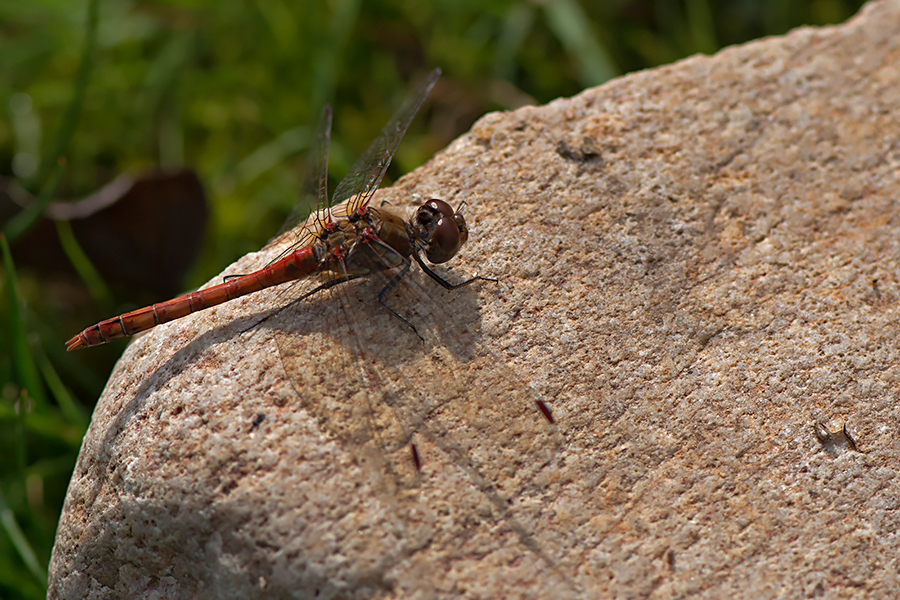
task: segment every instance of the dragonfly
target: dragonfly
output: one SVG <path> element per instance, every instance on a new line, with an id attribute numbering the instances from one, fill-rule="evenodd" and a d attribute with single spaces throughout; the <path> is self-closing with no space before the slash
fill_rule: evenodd
<path id="1" fill-rule="evenodd" d="M 293 246 L 284 256 L 255 272 L 228 280 L 218 285 L 110 318 L 85 329 L 66 343 L 68 351 L 95 346 L 151 329 L 156 326 L 261 290 L 314 275 L 323 275 L 329 280 L 310 294 L 382 270 L 399 269 L 393 281 L 379 293 L 380 301 L 407 274 L 414 260 L 431 277 L 446 289 L 455 289 L 486 278 L 477 277 L 452 285 L 432 271 L 421 258 L 420 252 L 434 265 L 453 259 L 468 237 L 468 230 L 462 214 L 441 199 L 430 199 L 419 207 L 408 221 L 387 208 L 370 207 L 370 200 L 381 182 L 398 146 L 408 127 L 440 75 L 439 68 L 431 73 L 400 109 L 334 192 L 330 204 L 327 195 L 327 159 L 332 116 L 330 107 L 325 107 L 315 138 L 315 153 L 318 187 L 318 208 L 300 228 Z M 291 231 L 296 224 L 296 213 L 304 209 L 305 202 L 299 202 L 281 231 Z M 411 325 L 385 305 L 397 317 Z"/>
<path id="2" fill-rule="evenodd" d="M 276 337 L 286 371 L 295 388 L 326 428 L 355 449 L 360 462 L 411 448 L 416 472 L 421 465 L 412 433 L 421 431 L 485 485 L 481 492 L 496 496 L 495 505 L 504 506 L 494 485 L 475 475 L 493 463 L 504 469 L 511 462 L 526 465 L 534 472 L 547 462 L 550 434 L 523 407 L 522 397 L 529 398 L 546 425 L 556 423 L 548 405 L 531 391 L 496 354 L 480 343 L 466 318 L 447 326 L 449 315 L 434 301 L 434 293 L 409 275 L 413 262 L 439 287 L 450 292 L 478 281 L 498 282 L 478 275 L 456 284 L 448 282 L 427 265 L 422 255 L 433 265 L 450 261 L 468 240 L 469 230 L 461 210 L 438 198 L 425 199 L 406 220 L 390 206 L 374 206 L 371 202 L 407 129 L 442 73 L 437 68 L 411 94 L 328 199 L 327 176 L 332 111 L 326 106 L 314 135 L 307 185 L 274 242 L 289 246 L 280 256 L 261 269 L 214 286 L 104 320 L 83 330 L 67 342 L 68 351 L 100 345 L 271 287 L 297 281 L 316 281 L 291 304 L 323 297 L 321 310 L 299 311 L 276 328 Z M 477 429 L 495 439 L 492 449 L 476 441 L 477 433 L 451 440 L 441 433 L 457 423 L 479 421 Z M 405 287 L 416 317 L 403 316 L 386 302 L 397 287 Z M 353 280 L 372 280 L 375 290 L 358 289 L 327 299 Z M 361 426 L 348 426 L 359 407 L 346 398 L 364 396 Z M 321 373 L 304 362 L 309 355 L 343 357 L 319 362 Z M 323 328 L 321 314 L 339 304 L 338 315 Z M 374 471 L 392 470 L 392 460 L 377 458 Z M 489 450 L 477 460 L 470 457 L 476 443 Z M 316 199 L 317 209 L 303 220 L 310 196 Z M 391 323 L 404 325 L 413 335 L 398 335 Z M 535 459 L 532 442 L 544 448 Z M 469 404 L 453 404 L 458 398 L 469 398 Z M 351 340 L 335 353 L 335 340 L 338 346 Z M 443 420 L 441 428 L 428 425 Z"/>

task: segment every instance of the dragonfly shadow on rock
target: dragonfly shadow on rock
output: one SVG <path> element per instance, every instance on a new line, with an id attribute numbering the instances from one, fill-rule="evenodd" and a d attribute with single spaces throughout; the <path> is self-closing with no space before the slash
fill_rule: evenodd
<path id="1" fill-rule="evenodd" d="M 418 271 L 409 274 L 385 301 L 417 330 L 422 340 L 410 327 L 379 304 L 377 297 L 388 277 L 373 277 L 371 281 L 350 282 L 322 292 L 321 303 L 314 301 L 299 310 L 286 310 L 266 321 L 266 327 L 273 328 L 285 370 L 303 406 L 316 418 L 322 428 L 342 444 L 368 481 L 381 481 L 381 499 L 395 505 L 399 524 L 409 503 L 433 502 L 435 498 L 467 496 L 473 505 L 483 505 L 485 499 L 493 510 L 476 512 L 483 525 L 490 528 L 499 523 L 516 534 L 519 543 L 552 565 L 526 523 L 539 518 L 541 507 L 549 503 L 546 480 L 557 454 L 559 434 L 536 407 L 537 394 L 483 341 L 479 329 L 480 316 L 476 286 L 444 291 Z M 471 526 L 472 513 L 461 511 L 460 532 Z M 418 453 L 424 466 L 419 472 Z"/>
<path id="2" fill-rule="evenodd" d="M 481 317 L 476 286 L 445 292 L 420 272 L 412 272 L 385 301 L 417 327 L 425 342 L 379 304 L 376 296 L 388 276 L 350 282 L 290 304 L 260 322 L 266 312 L 254 312 L 195 337 L 150 374 L 144 373 L 131 400 L 127 401 L 104 434 L 105 459 L 90 466 L 97 496 L 103 480 L 109 483 L 126 467 L 115 447 L 131 421 L 145 420 L 147 411 L 168 411 L 158 400 L 151 409 L 146 401 L 186 368 L 198 368 L 224 344 L 245 345 L 247 354 L 275 351 L 270 342 L 274 337 L 282 364 L 302 406 L 348 451 L 360 468 L 335 469 L 335 476 L 357 479 L 378 496 L 371 515 L 358 515 L 353 518 L 370 525 L 356 533 L 354 551 L 347 555 L 347 571 L 361 578 L 372 569 L 365 556 L 381 556 L 377 571 L 387 573 L 414 554 L 432 547 L 463 557 L 474 551 L 465 544 L 506 531 L 520 553 L 530 553 L 553 566 L 544 548 L 555 547 L 554 533 L 535 528 L 550 501 L 542 473 L 551 468 L 556 451 L 555 433 L 533 405 L 534 392 L 490 350 L 478 331 Z M 418 472 L 409 454 L 412 442 L 422 450 L 422 471 Z M 184 448 L 159 451 L 174 461 Z M 217 515 L 228 507 L 210 499 Z M 298 295 L 306 288 L 301 284 L 284 295 Z M 403 540 L 395 546 L 383 546 L 385 538 Z M 443 499 L 454 504 L 448 511 L 437 504 Z"/>
<path id="3" fill-rule="evenodd" d="M 523 495 L 542 493 L 534 481 L 554 458 L 557 433 L 535 406 L 536 393 L 483 342 L 478 332 L 480 317 L 475 286 L 445 292 L 420 272 L 412 272 L 385 301 L 413 325 L 423 339 L 376 301 L 385 277 L 373 277 L 371 281 L 353 281 L 322 292 L 321 303 L 310 298 L 301 310 L 285 310 L 265 323 L 274 330 L 285 370 L 303 406 L 316 417 L 322 428 L 339 440 L 372 477 L 383 478 L 391 495 L 415 488 L 420 484 L 413 443 L 430 449 L 422 457 L 427 473 L 447 468 L 463 470 L 477 490 L 505 504 Z M 485 281 L 476 285 L 495 285 Z"/>

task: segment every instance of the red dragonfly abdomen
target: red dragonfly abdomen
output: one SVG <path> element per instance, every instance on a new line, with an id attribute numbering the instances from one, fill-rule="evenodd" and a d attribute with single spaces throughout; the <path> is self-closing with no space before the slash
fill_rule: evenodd
<path id="1" fill-rule="evenodd" d="M 108 319 L 87 328 L 67 342 L 67 351 L 98 345 L 153 328 L 157 325 L 181 318 L 190 314 L 269 287 L 308 276 L 320 269 L 320 261 L 313 247 L 303 247 L 294 251 L 289 255 L 256 272 L 230 280 L 218 285 Z"/>

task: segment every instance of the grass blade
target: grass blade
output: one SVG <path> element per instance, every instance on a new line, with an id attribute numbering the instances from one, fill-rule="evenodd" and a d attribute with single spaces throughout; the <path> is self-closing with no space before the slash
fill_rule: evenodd
<path id="1" fill-rule="evenodd" d="M 64 170 L 62 165 L 57 165 L 57 167 L 53 170 L 49 181 L 43 188 L 36 201 L 30 204 L 13 218 L 9 220 L 4 229 L 3 233 L 9 240 L 14 241 L 26 232 L 41 217 L 53 198 L 60 182 Z"/>
<path id="2" fill-rule="evenodd" d="M 81 111 L 92 66 L 92 58 L 95 45 L 98 19 L 98 0 L 89 0 L 85 39 L 85 43 L 77 76 L 75 92 L 66 112 L 52 150 L 43 160 L 34 181 L 42 182 L 51 174 L 50 181 L 43 186 L 37 202 L 31 205 L 8 222 L 3 231 L 9 239 L 14 241 L 28 230 L 39 219 L 54 196 L 62 175 L 63 155 L 70 141 Z"/>
<path id="3" fill-rule="evenodd" d="M 72 396 L 45 354 L 39 352 L 37 360 L 40 371 L 63 416 L 68 423 L 75 426 L 83 431 L 87 428 L 89 418 L 84 409 Z"/>
<path id="4" fill-rule="evenodd" d="M 46 407 L 46 398 L 36 365 L 29 344 L 23 318 L 21 300 L 14 266 L 9 246 L 5 236 L 0 233 L 0 245 L 6 277 L 6 285 L 9 295 L 10 317 L 10 325 L 14 363 L 23 389 L 27 390 L 29 396 L 42 408 Z"/>
<path id="5" fill-rule="evenodd" d="M 598 85 L 618 75 L 618 71 L 613 60 L 603 48 L 588 26 L 590 21 L 576 0 L 557 0 L 546 3 L 543 7 L 547 15 L 549 25 L 566 50 L 578 63 L 581 74 L 582 83 L 588 86 Z"/>
<path id="6" fill-rule="evenodd" d="M 55 222 L 60 243 L 66 255 L 81 279 L 85 282 L 92 297 L 101 307 L 111 307 L 114 303 L 111 293 L 100 275 L 78 243 L 73 233 L 70 221 L 66 220 L 60 220 Z"/>
<path id="7" fill-rule="evenodd" d="M 56 139 L 52 150 L 42 163 L 37 180 L 41 182 L 47 173 L 47 169 L 51 168 L 58 163 L 60 157 L 64 154 L 75 128 L 83 103 L 92 67 L 92 59 L 95 46 L 98 21 L 98 0 L 89 0 L 85 36 L 85 42 L 77 75 L 75 92 L 72 99 L 67 108 L 66 113 Z"/>
<path id="8" fill-rule="evenodd" d="M 31 573 L 36 578 L 46 587 L 47 583 L 47 573 L 41 567 L 35 553 L 18 524 L 15 515 L 8 505 L 1 489 L 0 491 L 0 523 L 19 555 Z"/>

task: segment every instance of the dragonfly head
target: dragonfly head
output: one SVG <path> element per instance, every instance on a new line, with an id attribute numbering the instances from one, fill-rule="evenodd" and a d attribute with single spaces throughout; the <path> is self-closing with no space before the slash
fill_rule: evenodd
<path id="1" fill-rule="evenodd" d="M 446 262 L 455 256 L 468 237 L 468 230 L 463 215 L 441 199 L 431 199 L 418 208 L 412 220 L 418 244 L 424 252 L 429 262 L 436 264 Z"/>

